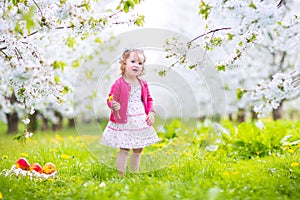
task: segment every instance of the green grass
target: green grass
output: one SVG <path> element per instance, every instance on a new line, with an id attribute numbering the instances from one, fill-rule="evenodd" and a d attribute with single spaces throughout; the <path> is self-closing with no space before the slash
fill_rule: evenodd
<path id="1" fill-rule="evenodd" d="M 11 167 L 19 157 L 26 157 L 29 162 L 37 162 L 42 165 L 47 162 L 53 162 L 57 166 L 58 175 L 56 179 L 41 180 L 15 176 L 7 177 L 0 175 L 0 191 L 4 199 L 136 199 L 206 199 L 210 200 L 219 199 L 300 199 L 300 167 L 296 165 L 300 162 L 300 145 L 286 146 L 275 150 L 267 156 L 253 156 L 249 159 L 245 159 L 236 155 L 241 153 L 234 148 L 228 148 L 232 144 L 227 143 L 221 144 L 217 151 L 203 154 L 202 142 L 203 136 L 195 139 L 176 160 L 163 168 L 157 170 L 136 174 L 127 173 L 124 178 L 119 178 L 112 164 L 107 165 L 98 161 L 88 147 L 89 142 L 94 142 L 94 138 L 89 135 L 80 134 L 80 138 L 75 129 L 68 129 L 58 132 L 38 132 L 26 144 L 21 144 L 11 138 L 14 136 L 6 135 L 3 130 L 0 134 L 0 171 Z M 156 151 L 158 147 L 148 147 L 145 152 Z M 300 123 L 287 122 L 292 124 L 293 131 Z M 101 182 L 105 182 L 105 187 L 100 187 Z M 168 156 L 175 156 L 171 152 Z M 286 133 L 291 133 L 290 128 Z M 184 139 L 178 141 L 184 143 Z M 112 155 L 117 153 L 113 150 Z M 0 125 L 1 130 L 5 129 Z M 180 135 L 175 138 L 180 138 Z"/>

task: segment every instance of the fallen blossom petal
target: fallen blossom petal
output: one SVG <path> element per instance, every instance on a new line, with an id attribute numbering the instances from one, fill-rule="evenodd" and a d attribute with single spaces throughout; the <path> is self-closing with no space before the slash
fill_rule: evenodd
<path id="1" fill-rule="evenodd" d="M 98 186 L 101 188 L 103 188 L 107 185 L 103 182 L 100 182 L 102 183 Z"/>

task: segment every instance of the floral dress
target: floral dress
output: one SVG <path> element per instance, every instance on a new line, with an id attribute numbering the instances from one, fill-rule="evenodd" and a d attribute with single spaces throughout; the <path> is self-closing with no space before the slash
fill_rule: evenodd
<path id="1" fill-rule="evenodd" d="M 158 137 L 155 130 L 152 126 L 147 125 L 146 120 L 146 115 L 143 103 L 141 99 L 141 86 L 131 86 L 130 96 L 129 99 L 127 113 L 128 120 L 126 124 L 119 124 L 109 121 L 107 126 L 104 131 L 100 143 L 104 145 L 111 146 L 117 148 L 126 148 L 130 149 L 141 148 L 148 146 L 159 141 Z"/>

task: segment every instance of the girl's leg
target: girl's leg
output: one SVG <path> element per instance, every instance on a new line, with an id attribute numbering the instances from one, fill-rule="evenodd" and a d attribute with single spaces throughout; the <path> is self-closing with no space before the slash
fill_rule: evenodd
<path id="1" fill-rule="evenodd" d="M 139 148 L 137 149 L 133 149 L 133 151 L 131 155 L 130 162 L 130 170 L 133 172 L 138 172 L 140 163 L 140 160 L 141 154 L 143 150 L 143 148 Z"/>
<path id="2" fill-rule="evenodd" d="M 119 176 L 123 177 L 125 175 L 126 171 L 127 161 L 128 159 L 129 149 L 126 149 L 120 148 L 120 150 L 117 156 L 117 158 L 116 163 Z"/>

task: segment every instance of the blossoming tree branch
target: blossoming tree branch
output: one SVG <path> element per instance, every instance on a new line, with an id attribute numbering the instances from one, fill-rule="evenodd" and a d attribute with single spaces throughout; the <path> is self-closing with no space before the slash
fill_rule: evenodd
<path id="1" fill-rule="evenodd" d="M 206 32 L 197 36 L 188 43 L 182 43 L 176 38 L 168 40 L 166 43 L 167 58 L 174 58 L 178 61 L 173 64 L 184 64 L 191 69 L 200 69 L 203 62 L 203 56 L 199 56 L 198 60 L 192 62 L 189 56 L 193 49 L 198 48 L 204 49 L 206 55 L 215 58 L 219 58 L 215 63 L 216 69 L 220 72 L 234 71 L 241 67 L 252 67 L 254 74 L 262 68 L 266 68 L 270 69 L 264 77 L 257 75 L 263 80 L 250 88 L 238 88 L 236 92 L 237 101 L 247 101 L 244 106 L 249 102 L 259 118 L 264 117 L 269 111 L 278 109 L 285 100 L 299 98 L 299 67 L 296 58 L 299 51 L 298 45 L 300 38 L 300 20 L 299 16 L 290 12 L 290 7 L 294 6 L 285 0 L 277 1 L 265 1 L 253 0 L 239 1 L 229 0 L 223 1 L 213 0 L 201 1 L 199 6 L 199 14 L 203 19 L 205 23 L 203 28 Z M 227 52 L 225 56 L 222 52 L 225 48 Z M 165 71 L 160 71 L 161 75 L 165 75 Z M 260 57 L 259 54 L 267 56 Z"/>
<path id="2" fill-rule="evenodd" d="M 0 65 L 1 69 L 0 78 L 0 92 L 1 112 L 6 116 L 8 124 L 8 132 L 17 132 L 18 119 L 22 119 L 25 124 L 30 123 L 30 115 L 38 112 L 44 117 L 57 122 L 57 113 L 62 110 L 71 112 L 71 101 L 72 83 L 77 72 L 76 70 L 84 60 L 88 57 L 90 52 L 84 52 L 85 46 L 101 43 L 101 39 L 97 33 L 116 25 L 123 24 L 133 24 L 139 26 L 143 24 L 143 16 L 129 12 L 141 1 L 137 0 L 122 0 L 111 8 L 106 8 L 96 0 L 94 1 L 78 0 L 66 0 L 62 1 L 54 0 L 47 1 L 23 0 L 6 0 L 1 1 L 0 18 Z M 20 137 L 28 133 L 25 125 L 25 132 L 18 136 Z"/>

